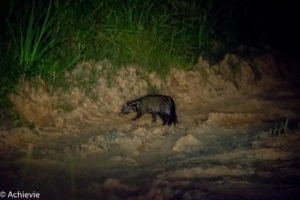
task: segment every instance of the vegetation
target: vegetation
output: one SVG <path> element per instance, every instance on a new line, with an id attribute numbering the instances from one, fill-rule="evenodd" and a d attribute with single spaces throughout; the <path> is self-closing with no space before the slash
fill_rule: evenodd
<path id="1" fill-rule="evenodd" d="M 36 76 L 40 76 L 51 84 L 61 83 L 61 78 L 66 71 L 82 60 L 91 60 L 100 61 L 107 60 L 112 63 L 115 68 L 112 73 L 117 71 L 120 65 L 135 64 L 144 68 L 149 71 L 156 71 L 162 78 L 166 75 L 171 67 L 190 69 L 197 58 L 200 54 L 211 60 L 220 60 L 226 52 L 231 51 L 240 43 L 257 45 L 261 41 L 257 38 L 265 38 L 264 31 L 252 27 L 256 25 L 263 28 L 263 22 L 269 22 L 261 13 L 271 12 L 267 9 L 269 4 L 258 1 L 241 1 L 193 0 L 189 1 L 173 0 L 152 1 L 148 0 L 107 0 L 103 1 L 95 0 L 85 0 L 67 1 L 51 0 L 47 2 L 40 0 L 13 0 L 9 1 L 3 1 L 1 9 L 0 36 L 0 65 L 0 107 L 5 106 L 7 99 L 5 98 L 6 94 L 14 91 L 14 87 L 19 80 L 24 78 L 29 79 Z M 257 10 L 258 5 L 265 9 Z M 252 30 L 251 35 L 246 32 Z M 238 31 L 236 27 L 242 27 Z"/>
<path id="2" fill-rule="evenodd" d="M 36 76 L 40 76 L 50 84 L 60 84 L 65 71 L 69 69 L 81 60 L 107 60 L 113 64 L 114 68 L 112 73 L 116 71 L 120 65 L 136 64 L 150 71 L 155 71 L 163 77 L 167 74 L 171 66 L 186 68 L 191 67 L 193 60 L 197 57 L 199 52 L 207 46 L 214 24 L 209 22 L 210 12 L 214 2 L 204 1 L 201 17 L 190 16 L 180 11 L 190 5 L 179 5 L 180 2 L 156 1 L 142 1 L 137 0 L 121 1 L 114 0 L 102 1 L 93 0 L 65 1 L 52 0 L 45 4 L 42 0 L 35 1 L 26 0 L 22 1 L 5 1 L 1 10 L 4 23 L 0 25 L 4 28 L 1 34 L 5 40 L 1 43 L 0 96 L 0 107 L 7 107 L 8 101 L 5 95 L 14 91 L 14 87 L 20 79 L 29 79 Z"/>
<path id="3" fill-rule="evenodd" d="M 272 130 L 272 136 L 285 135 L 289 130 L 289 119 L 287 118 L 284 123 L 282 122 L 277 123 L 273 129 Z"/>

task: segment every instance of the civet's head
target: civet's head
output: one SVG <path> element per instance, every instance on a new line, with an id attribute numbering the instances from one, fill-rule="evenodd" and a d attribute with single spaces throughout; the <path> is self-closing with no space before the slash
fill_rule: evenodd
<path id="1" fill-rule="evenodd" d="M 132 102 L 134 103 L 129 102 L 125 104 L 124 104 L 122 108 L 121 113 L 122 114 L 124 115 L 129 113 L 134 112 L 137 110 L 137 102 Z"/>

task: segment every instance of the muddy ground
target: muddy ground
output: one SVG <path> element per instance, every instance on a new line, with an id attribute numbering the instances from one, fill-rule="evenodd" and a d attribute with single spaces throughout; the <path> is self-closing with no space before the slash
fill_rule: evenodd
<path id="1" fill-rule="evenodd" d="M 107 86 L 102 64 L 91 65 L 89 61 L 82 64 L 69 73 L 70 77 L 84 77 L 80 79 L 67 79 L 76 86 L 68 91 L 51 89 L 43 84 L 37 89 L 24 82 L 20 84 L 18 95 L 10 95 L 17 110 L 29 121 L 35 124 L 35 128 L 23 127 L 2 127 L 0 133 L 0 187 L 1 191 L 11 191 L 39 192 L 42 199 L 153 199 L 157 200 L 172 199 L 197 200 L 218 199 L 297 199 L 300 195 L 300 100 L 298 86 L 298 76 L 293 67 L 284 68 L 269 56 L 258 58 L 255 63 L 264 76 L 258 82 L 252 73 L 253 67 L 235 57 L 228 56 L 217 66 L 210 66 L 201 59 L 192 71 L 187 72 L 174 68 L 164 82 L 153 73 L 145 80 L 135 67 L 121 69 L 111 87 Z M 135 115 L 119 116 L 121 105 L 128 100 L 146 94 L 148 85 L 154 86 L 162 93 L 170 95 L 175 99 L 179 123 L 177 126 L 162 126 L 161 121 L 151 124 L 151 115 L 146 115 L 136 121 L 130 121 Z M 230 71 L 218 72 L 228 64 L 229 57 L 241 65 L 241 79 L 233 80 Z M 89 70 L 96 74 L 97 70 L 102 73 L 92 84 L 92 90 L 84 90 L 85 78 L 91 79 Z"/>

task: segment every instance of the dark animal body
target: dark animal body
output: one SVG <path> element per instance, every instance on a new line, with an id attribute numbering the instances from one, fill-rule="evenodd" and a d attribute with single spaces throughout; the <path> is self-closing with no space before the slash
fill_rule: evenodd
<path id="1" fill-rule="evenodd" d="M 163 121 L 163 125 L 171 125 L 173 122 L 175 126 L 178 122 L 176 112 L 176 108 L 174 100 L 169 96 L 161 95 L 156 95 L 150 94 L 134 100 L 128 102 L 124 105 L 122 109 L 121 114 L 127 114 L 132 112 L 136 112 L 138 114 L 131 120 L 135 120 L 139 118 L 144 114 L 147 113 L 152 114 L 152 122 L 156 122 L 157 116 L 158 115 L 161 119 Z"/>

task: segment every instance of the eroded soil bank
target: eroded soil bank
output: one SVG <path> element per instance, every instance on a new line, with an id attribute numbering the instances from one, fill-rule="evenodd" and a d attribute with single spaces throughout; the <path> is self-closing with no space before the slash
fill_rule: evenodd
<path id="1" fill-rule="evenodd" d="M 136 67 L 122 68 L 113 81 L 107 73 L 111 66 L 106 63 L 83 62 L 66 76 L 66 84 L 70 84 L 74 87 L 54 89 L 40 81 L 38 88 L 27 82 L 20 83 L 18 95 L 10 95 L 16 109 L 29 121 L 35 124 L 35 128 L 22 127 L 1 129 L 0 165 L 1 191 L 11 191 L 39 192 L 42 199 L 198 199 L 294 199 L 299 196 L 300 175 L 300 151 L 299 114 L 300 106 L 298 85 L 299 67 L 293 62 L 277 63 L 272 56 L 267 55 L 256 58 L 251 65 L 234 55 L 227 55 L 223 61 L 216 65 L 211 66 L 200 58 L 198 63 L 191 72 L 173 68 L 164 82 L 154 73 L 146 74 Z M 146 115 L 136 121 L 130 121 L 135 115 L 119 116 L 121 105 L 128 100 L 145 94 L 154 89 L 161 93 L 172 96 L 176 103 L 179 122 L 178 126 L 162 127 L 161 122 L 151 123 L 151 117 Z M 281 128 L 290 128 L 282 134 L 271 135 Z M 236 71 L 229 70 L 235 64 L 241 67 Z M 262 77 L 254 77 L 258 70 Z M 288 126 L 283 125 L 288 118 Z"/>

